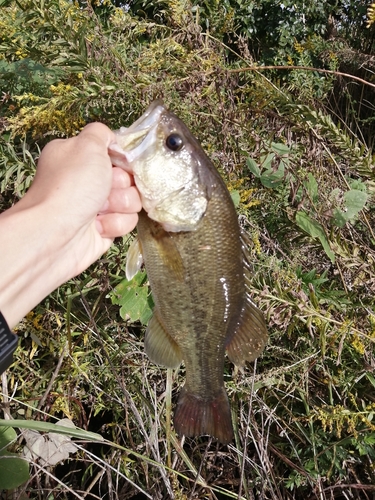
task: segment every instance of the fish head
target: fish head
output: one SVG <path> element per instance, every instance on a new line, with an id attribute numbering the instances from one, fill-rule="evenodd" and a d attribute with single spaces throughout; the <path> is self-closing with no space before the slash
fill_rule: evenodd
<path id="1" fill-rule="evenodd" d="M 200 145 L 180 119 L 166 108 L 161 101 L 154 101 L 143 115 L 127 129 L 123 128 L 116 132 L 118 145 L 122 148 L 140 194 L 143 208 L 150 218 L 161 224 L 166 231 L 175 232 L 195 230 L 206 211 L 212 187 L 209 175 L 202 166 L 206 157 Z"/>

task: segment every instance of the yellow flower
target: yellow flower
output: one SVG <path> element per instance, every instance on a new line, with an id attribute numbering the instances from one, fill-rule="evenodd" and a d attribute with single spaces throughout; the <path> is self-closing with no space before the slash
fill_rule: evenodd
<path id="1" fill-rule="evenodd" d="M 295 41 L 294 46 L 295 49 L 297 53 L 302 54 L 304 51 L 305 50 L 303 45 L 301 44 L 297 41 Z"/>
<path id="2" fill-rule="evenodd" d="M 368 7 L 367 13 L 367 17 L 368 19 L 366 27 L 368 28 L 372 27 L 370 26 L 375 23 L 375 2 Z"/>

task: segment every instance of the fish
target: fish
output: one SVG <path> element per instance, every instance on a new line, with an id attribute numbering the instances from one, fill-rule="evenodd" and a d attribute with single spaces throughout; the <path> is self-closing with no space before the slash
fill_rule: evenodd
<path id="1" fill-rule="evenodd" d="M 209 435 L 224 444 L 230 443 L 234 436 L 230 405 L 224 384 L 225 353 L 234 364 L 240 367 L 258 358 L 267 343 L 268 334 L 263 314 L 250 299 L 245 280 L 246 260 L 237 213 L 229 192 L 219 173 L 187 126 L 158 99 L 150 105 L 142 116 L 129 127 L 117 130 L 117 159 L 112 161 L 133 174 L 142 202 L 137 229 L 138 237 L 129 249 L 126 267 L 127 278 L 131 280 L 144 262 L 155 305 L 154 310 L 145 332 L 145 351 L 151 361 L 169 368 L 178 368 L 184 361 L 186 378 L 176 405 L 173 422 L 177 435 L 189 437 Z"/>

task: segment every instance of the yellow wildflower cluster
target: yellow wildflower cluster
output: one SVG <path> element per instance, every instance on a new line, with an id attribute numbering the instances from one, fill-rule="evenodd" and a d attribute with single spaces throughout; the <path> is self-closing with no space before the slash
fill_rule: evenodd
<path id="1" fill-rule="evenodd" d="M 253 248 L 253 252 L 257 255 L 261 255 L 262 251 L 262 250 L 259 238 L 259 233 L 257 232 L 252 232 L 251 235 L 251 239 L 253 243 L 254 247 Z"/>
<path id="2" fill-rule="evenodd" d="M 95 0 L 94 5 L 98 7 L 103 6 L 110 6 L 112 5 L 111 0 Z"/>
<path id="3" fill-rule="evenodd" d="M 185 24 L 184 22 L 186 19 L 187 13 L 191 13 L 191 4 L 189 0 L 168 0 L 168 6 L 170 10 L 170 14 L 171 18 L 176 25 L 181 27 Z"/>
<path id="4" fill-rule="evenodd" d="M 117 8 L 114 8 L 113 12 L 110 17 L 110 25 L 118 28 L 122 28 L 129 23 L 129 22 L 131 18 L 129 14 L 124 11 L 125 10 L 119 7 L 115 7 Z"/>
<path id="5" fill-rule="evenodd" d="M 373 3 L 368 7 L 367 14 L 367 28 L 370 28 L 375 22 L 375 3 Z"/>
<path id="6" fill-rule="evenodd" d="M 271 275 L 272 279 L 277 285 L 278 289 L 284 291 L 288 289 L 299 290 L 300 286 L 297 280 L 293 271 L 286 267 L 279 267 L 272 271 Z M 302 301 L 300 305 L 302 306 Z M 306 298 L 307 301 L 307 295 Z"/>
<path id="7" fill-rule="evenodd" d="M 19 60 L 26 58 L 28 55 L 27 51 L 23 49 L 20 49 L 16 51 L 15 54 Z"/>
<path id="8" fill-rule="evenodd" d="M 29 101 L 34 102 L 38 101 L 41 99 L 40 97 L 35 95 L 30 92 L 29 93 L 25 93 L 21 95 L 13 96 L 13 99 L 20 103 L 27 101 L 28 103 Z"/>
<path id="9" fill-rule="evenodd" d="M 257 190 L 256 188 L 252 188 L 248 189 L 242 187 L 245 181 L 248 181 L 249 179 L 244 177 L 244 178 L 237 179 L 229 181 L 228 186 L 229 192 L 238 190 L 240 197 L 240 203 L 243 209 L 247 209 L 251 207 L 259 205 L 261 203 L 259 199 L 253 199 L 253 195 Z"/>
<path id="10" fill-rule="evenodd" d="M 0 21 L 0 40 L 4 40 L 8 39 L 12 37 L 16 31 L 14 24 L 14 22 L 16 15 L 15 7 L 9 8 L 2 7 L 2 15 Z"/>
<path id="11" fill-rule="evenodd" d="M 30 328 L 35 331 L 39 331 L 43 330 L 43 326 L 41 324 L 41 320 L 43 319 L 43 315 L 39 314 L 34 313 L 36 312 L 30 311 L 25 317 L 23 321 L 23 322 L 27 324 L 27 329 L 30 330 Z"/>
<path id="12" fill-rule="evenodd" d="M 75 135 L 86 123 L 81 119 L 71 115 L 69 112 L 56 109 L 50 106 L 41 105 L 39 106 L 32 106 L 22 108 L 17 116 L 9 119 L 10 129 L 17 134 L 24 134 L 27 132 L 32 131 L 32 136 L 35 137 L 42 134 L 49 133 L 65 135 Z"/>
<path id="13" fill-rule="evenodd" d="M 295 49 L 297 53 L 301 54 L 305 51 L 305 47 L 297 41 L 295 41 L 294 45 L 294 49 Z"/>
<path id="14" fill-rule="evenodd" d="M 53 94 L 56 95 L 65 95 L 69 93 L 73 88 L 70 84 L 66 85 L 64 83 L 60 82 L 56 85 L 50 85 L 50 89 Z"/>
<path id="15" fill-rule="evenodd" d="M 232 8 L 230 8 L 227 12 L 224 19 L 224 23 L 222 28 L 221 29 L 221 33 L 225 34 L 232 30 L 233 29 L 235 10 Z"/>
<path id="16" fill-rule="evenodd" d="M 330 51 L 329 54 L 329 62 L 330 68 L 334 70 L 338 68 L 339 64 L 339 61 L 336 53 Z"/>
<path id="17" fill-rule="evenodd" d="M 356 409 L 355 412 L 341 405 L 326 405 L 322 407 L 316 408 L 310 413 L 310 417 L 320 422 L 324 431 L 335 432 L 336 436 L 340 439 L 344 430 L 347 434 L 351 434 L 355 437 L 358 436 L 358 428 L 364 424 L 373 431 L 375 430 L 375 425 L 371 422 L 375 407 L 375 403 L 370 403 L 360 412 L 356 405 Z M 354 395 L 350 399 L 355 402 Z"/>
<path id="18" fill-rule="evenodd" d="M 363 355 L 365 351 L 365 346 L 361 340 L 359 335 L 358 334 L 354 334 L 351 339 L 351 344 L 354 349 L 360 354 Z"/>
<path id="19" fill-rule="evenodd" d="M 369 335 L 371 339 L 375 339 L 375 315 L 370 313 L 369 317 L 369 321 L 371 328 L 370 334 Z"/>
<path id="20" fill-rule="evenodd" d="M 143 51 L 142 58 L 140 62 L 143 67 L 149 71 L 156 71 L 162 69 L 167 65 L 169 65 L 169 58 L 172 57 L 184 59 L 186 56 L 186 51 L 184 47 L 173 39 L 164 40 L 160 39 L 150 44 L 148 50 Z"/>

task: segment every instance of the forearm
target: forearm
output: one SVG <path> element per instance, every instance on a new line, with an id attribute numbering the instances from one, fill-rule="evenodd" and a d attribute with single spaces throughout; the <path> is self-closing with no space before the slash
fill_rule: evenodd
<path id="1" fill-rule="evenodd" d="M 45 147 L 39 159 L 36 176 L 26 195 L 13 207 L 0 215 L 0 309 L 12 329 L 29 311 L 61 284 L 82 272 L 108 250 L 114 238 L 130 232 L 136 225 L 138 218 L 137 214 L 142 208 L 139 194 L 130 175 L 121 168 L 113 168 L 107 147 L 116 141 L 114 134 L 104 124 L 94 123 L 86 126 L 78 136 L 64 140 L 54 140 Z"/>
<path id="2" fill-rule="evenodd" d="M 0 309 L 12 329 L 22 318 L 26 314 L 44 298 L 68 278 L 59 264 L 59 253 L 63 252 L 63 241 L 58 234 L 58 221 L 54 223 L 53 218 L 46 208 L 40 205 L 24 208 L 21 202 L 0 215 Z"/>

